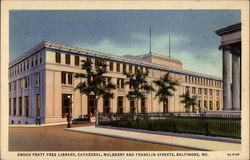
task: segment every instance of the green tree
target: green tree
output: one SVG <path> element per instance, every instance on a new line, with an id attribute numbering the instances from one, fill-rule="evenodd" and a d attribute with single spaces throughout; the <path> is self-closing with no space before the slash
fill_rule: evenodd
<path id="1" fill-rule="evenodd" d="M 135 109 L 136 107 L 136 113 L 140 112 L 138 111 L 139 104 L 138 104 L 140 99 L 146 98 L 146 96 L 150 91 L 154 91 L 154 90 L 150 84 L 149 84 L 147 80 L 148 72 L 143 72 L 143 70 L 138 69 L 135 74 L 129 73 L 123 73 L 127 76 L 128 80 L 125 81 L 125 84 L 130 86 L 130 90 L 131 89 L 126 96 L 129 100 L 135 98 L 136 102 Z"/>
<path id="2" fill-rule="evenodd" d="M 80 61 L 82 62 L 81 67 L 84 72 L 82 73 L 76 73 L 74 77 L 79 78 L 82 80 L 77 85 L 75 89 L 75 90 L 79 90 L 81 94 L 84 94 L 88 96 L 93 96 L 94 100 L 94 108 L 97 109 L 99 99 L 104 96 L 106 97 L 113 98 L 114 95 L 111 91 L 117 87 L 112 83 L 110 82 L 107 83 L 107 77 L 104 76 L 105 73 L 107 73 L 107 66 L 106 62 L 102 59 L 95 59 L 95 67 L 93 67 L 93 63 L 90 58 L 86 58 L 88 59 Z"/>
<path id="3" fill-rule="evenodd" d="M 158 97 L 158 102 L 161 103 L 162 101 L 163 105 L 163 109 L 164 115 L 167 111 L 168 113 L 169 103 L 169 97 L 171 97 L 175 94 L 172 92 L 176 91 L 176 89 L 175 87 L 179 85 L 179 82 L 175 80 L 173 80 L 170 76 L 168 72 L 167 74 L 166 74 L 158 80 L 153 81 L 158 88 L 157 92 L 156 90 L 156 94 L 155 98 Z"/>
<path id="4" fill-rule="evenodd" d="M 191 96 L 188 90 L 187 92 L 179 97 L 183 98 L 181 101 L 182 104 L 183 102 L 184 106 L 184 107 L 186 111 L 187 112 L 189 113 L 192 106 L 192 111 L 195 112 L 196 110 L 196 108 L 195 108 L 197 96 Z"/>

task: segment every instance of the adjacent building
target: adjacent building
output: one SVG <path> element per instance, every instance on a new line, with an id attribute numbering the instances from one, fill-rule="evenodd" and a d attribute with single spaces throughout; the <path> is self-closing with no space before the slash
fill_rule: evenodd
<path id="1" fill-rule="evenodd" d="M 184 105 L 180 103 L 180 96 L 188 90 L 193 95 L 197 95 L 197 105 L 203 110 L 222 110 L 223 106 L 222 93 L 222 79 L 217 77 L 184 70 L 181 61 L 177 59 L 153 53 L 140 56 L 130 56 L 122 57 L 109 54 L 56 43 L 47 41 L 43 41 L 19 57 L 10 62 L 9 67 L 9 123 L 14 124 L 31 124 L 36 123 L 36 118 L 41 117 L 41 123 L 49 123 L 66 122 L 65 114 L 69 112 L 69 108 L 72 108 L 72 117 L 85 114 L 93 114 L 94 110 L 94 104 L 92 96 L 81 95 L 78 91 L 74 89 L 81 80 L 74 78 L 74 73 L 83 72 L 81 69 L 81 61 L 89 57 L 95 65 L 95 59 L 103 58 L 108 65 L 107 81 L 114 83 L 117 87 L 114 91 L 114 99 L 104 98 L 99 101 L 98 108 L 99 112 L 104 112 L 125 113 L 129 112 L 133 113 L 135 110 L 135 101 L 126 99 L 126 95 L 130 89 L 129 85 L 125 85 L 126 77 L 123 73 L 128 72 L 134 73 L 139 69 L 149 72 L 148 81 L 154 87 L 152 81 L 159 78 L 169 72 L 171 77 L 179 81 L 180 85 L 176 89 L 174 96 L 169 99 L 169 108 L 164 108 L 162 103 L 158 103 L 158 101 L 155 97 L 155 92 L 150 92 L 145 99 L 139 101 L 139 113 L 166 112 L 184 112 Z"/>

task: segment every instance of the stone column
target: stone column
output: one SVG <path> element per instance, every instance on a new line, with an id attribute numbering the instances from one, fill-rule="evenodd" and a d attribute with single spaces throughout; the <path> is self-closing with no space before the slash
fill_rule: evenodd
<path id="1" fill-rule="evenodd" d="M 240 80 L 241 82 L 240 73 L 240 56 L 236 55 L 238 54 L 233 53 L 232 56 L 232 110 L 240 110 Z"/>
<path id="2" fill-rule="evenodd" d="M 223 48 L 223 110 L 230 110 L 232 109 L 231 96 L 230 78 L 231 73 L 230 70 L 230 52 L 228 47 L 226 46 L 224 47 Z"/>

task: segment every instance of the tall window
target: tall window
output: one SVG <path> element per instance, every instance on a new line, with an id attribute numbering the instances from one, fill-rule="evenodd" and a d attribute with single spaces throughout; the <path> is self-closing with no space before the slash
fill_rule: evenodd
<path id="1" fill-rule="evenodd" d="M 38 55 L 36 55 L 35 60 L 35 64 L 37 67 L 38 61 Z"/>
<path id="2" fill-rule="evenodd" d="M 111 71 L 113 71 L 113 62 L 110 62 L 109 69 Z"/>
<path id="3" fill-rule="evenodd" d="M 72 84 L 72 73 L 68 73 L 68 84 Z"/>
<path id="4" fill-rule="evenodd" d="M 185 88 L 185 92 L 189 92 L 189 88 L 191 87 L 187 86 Z"/>
<path id="5" fill-rule="evenodd" d="M 24 77 L 24 88 L 27 88 L 29 84 L 29 80 L 27 76 L 25 79 Z"/>
<path id="6" fill-rule="evenodd" d="M 220 109 L 219 101 L 216 101 L 216 106 L 217 110 L 221 110 Z"/>
<path id="7" fill-rule="evenodd" d="M 22 97 L 19 97 L 18 101 L 19 99 L 19 114 L 21 117 L 22 113 Z"/>
<path id="8" fill-rule="evenodd" d="M 131 114 L 135 113 L 135 98 L 131 98 L 130 101 L 130 113 L 133 113 Z"/>
<path id="9" fill-rule="evenodd" d="M 38 93 L 36 96 L 36 116 L 41 116 L 40 113 L 41 106 L 39 105 L 41 105 L 40 102 L 40 96 Z"/>
<path id="10" fill-rule="evenodd" d="M 129 65 L 129 73 L 132 73 L 132 65 Z"/>
<path id="11" fill-rule="evenodd" d="M 11 115 L 11 98 L 9 98 L 9 115 Z"/>
<path id="12" fill-rule="evenodd" d="M 42 62 L 42 54 L 40 54 L 39 61 L 40 65 Z"/>
<path id="13" fill-rule="evenodd" d="M 65 63 L 70 65 L 70 55 L 69 54 L 65 54 L 66 60 L 65 58 Z"/>
<path id="14" fill-rule="evenodd" d="M 35 84 L 38 85 L 40 84 L 40 76 L 38 72 L 36 75 L 35 73 Z"/>
<path id="15" fill-rule="evenodd" d="M 118 62 L 117 65 L 115 66 L 117 66 L 116 70 L 118 71 L 116 72 L 120 72 L 120 64 Z"/>
<path id="16" fill-rule="evenodd" d="M 204 95 L 207 95 L 207 89 L 204 89 Z"/>
<path id="17" fill-rule="evenodd" d="M 198 94 L 201 95 L 202 89 L 200 88 L 198 88 Z"/>
<path id="18" fill-rule="evenodd" d="M 28 117 L 29 115 L 29 101 L 28 96 L 25 96 L 25 116 Z"/>
<path id="19" fill-rule="evenodd" d="M 216 90 L 216 95 L 219 96 L 219 90 Z"/>
<path id="20" fill-rule="evenodd" d="M 103 112 L 105 113 L 109 113 L 110 111 L 110 98 L 106 96 L 104 96 L 103 99 Z"/>
<path id="21" fill-rule="evenodd" d="M 56 58 L 55 56 L 56 60 L 56 63 L 61 63 L 61 54 L 57 52 L 55 54 Z"/>
<path id="22" fill-rule="evenodd" d="M 66 84 L 66 72 L 61 72 L 61 82 L 62 84 Z"/>
<path id="23" fill-rule="evenodd" d="M 123 73 L 126 73 L 126 64 L 123 64 Z"/>
<path id="24" fill-rule="evenodd" d="M 213 105 L 212 101 L 209 101 L 209 109 L 212 110 L 213 110 Z"/>
<path id="25" fill-rule="evenodd" d="M 209 94 L 212 95 L 213 91 L 212 93 L 212 89 L 209 89 Z"/>
<path id="26" fill-rule="evenodd" d="M 192 94 L 196 94 L 196 88 L 194 87 L 192 87 Z"/>
<path id="27" fill-rule="evenodd" d="M 204 108 L 207 108 L 207 102 L 208 101 L 204 100 Z"/>
<path id="28" fill-rule="evenodd" d="M 27 60 L 27 71 L 29 68 L 29 60 Z"/>
<path id="29" fill-rule="evenodd" d="M 120 95 L 117 99 L 117 113 L 119 114 L 123 113 L 123 97 L 121 96 Z"/>
<path id="30" fill-rule="evenodd" d="M 16 98 L 13 98 L 13 114 L 15 117 L 16 113 Z"/>
<path id="31" fill-rule="evenodd" d="M 147 99 L 143 98 L 141 100 L 141 113 L 146 113 L 146 100 Z"/>
<path id="32" fill-rule="evenodd" d="M 75 66 L 79 66 L 79 56 L 75 56 Z"/>
<path id="33" fill-rule="evenodd" d="M 124 89 L 124 79 L 121 79 L 121 88 Z"/>
<path id="34" fill-rule="evenodd" d="M 121 79 L 117 78 L 117 87 L 119 90 L 120 86 L 120 80 Z"/>

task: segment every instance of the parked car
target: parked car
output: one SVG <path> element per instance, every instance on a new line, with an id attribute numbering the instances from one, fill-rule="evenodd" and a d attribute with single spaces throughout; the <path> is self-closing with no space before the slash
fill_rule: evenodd
<path id="1" fill-rule="evenodd" d="M 88 123 L 90 122 L 90 116 L 88 115 L 80 115 L 76 118 L 73 118 L 72 120 L 72 124 Z"/>

